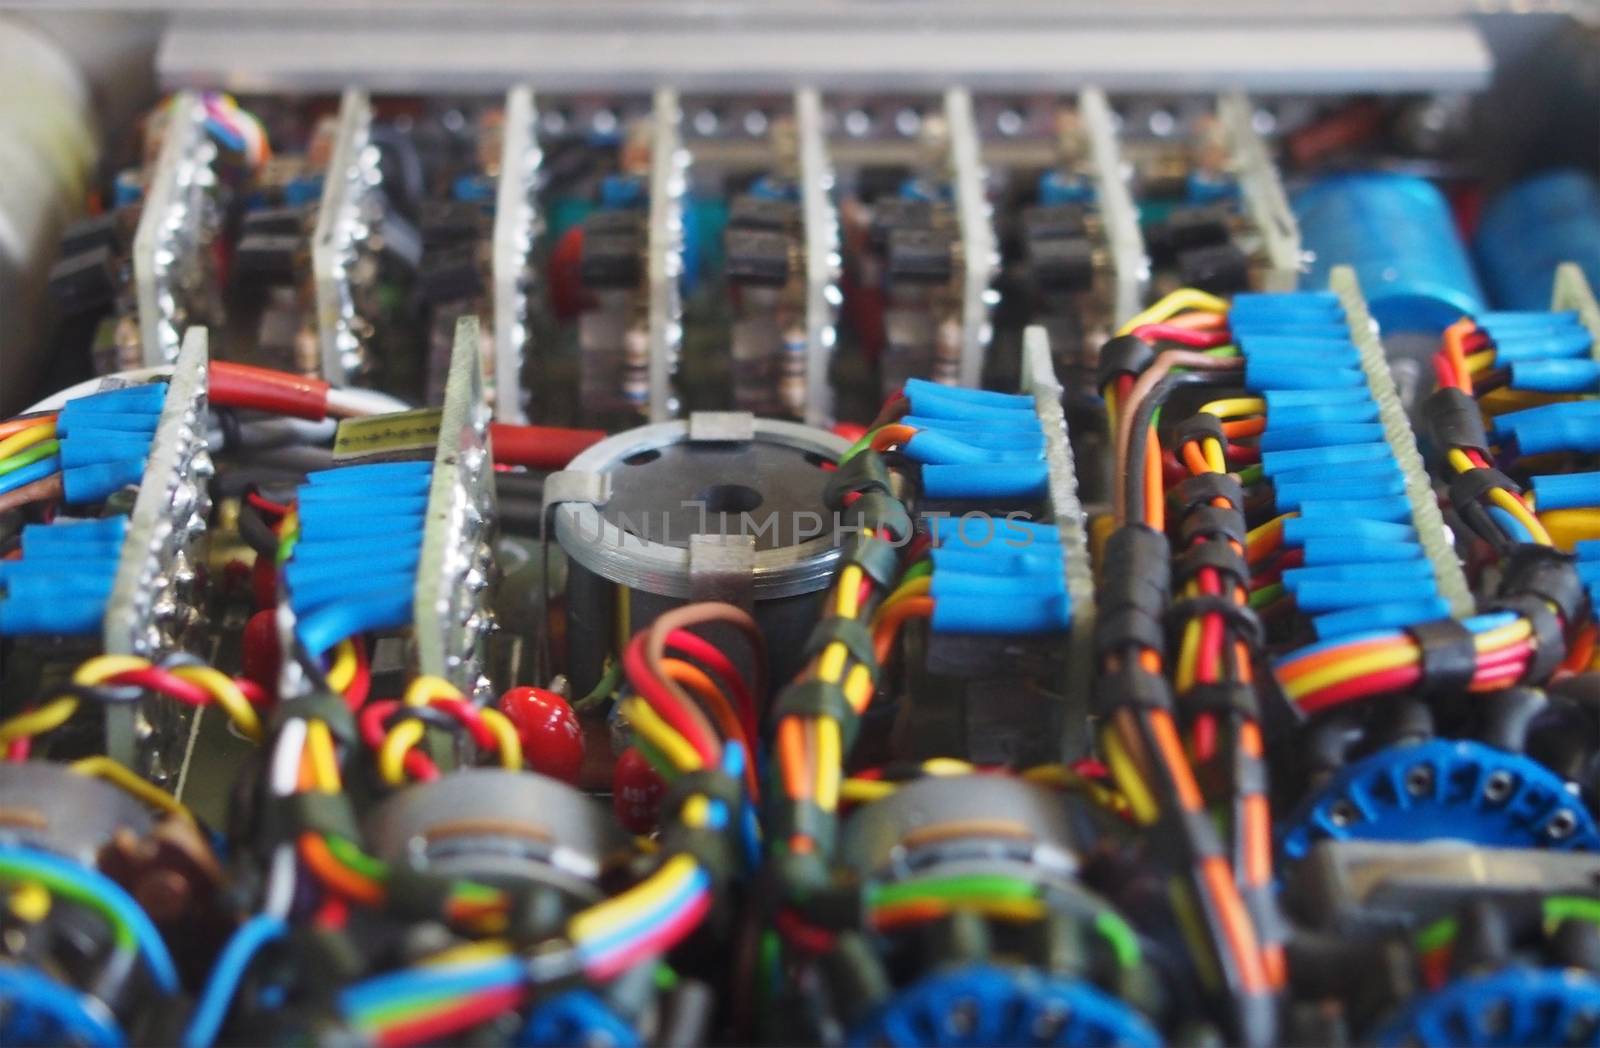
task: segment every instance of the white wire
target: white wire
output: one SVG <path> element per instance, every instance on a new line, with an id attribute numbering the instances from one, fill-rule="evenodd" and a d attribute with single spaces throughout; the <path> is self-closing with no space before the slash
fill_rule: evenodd
<path id="1" fill-rule="evenodd" d="M 376 390 L 352 387 L 329 389 L 326 399 L 326 409 L 329 416 L 346 417 L 393 413 L 411 410 L 413 406 L 394 396 Z"/>
<path id="2" fill-rule="evenodd" d="M 160 365 L 122 371 L 96 377 L 74 385 L 49 396 L 24 410 L 21 414 L 25 415 L 39 412 L 59 410 L 70 400 L 99 391 L 103 383 L 115 380 L 127 382 L 146 382 L 152 379 L 171 377 L 173 365 Z"/>
<path id="3" fill-rule="evenodd" d="M 302 718 L 296 717 L 286 721 L 280 730 L 269 772 L 269 788 L 275 796 L 289 796 L 296 792 L 300 765 L 308 732 L 308 723 Z"/>
<path id="4" fill-rule="evenodd" d="M 287 918 L 293 903 L 297 865 L 294 846 L 286 842 L 274 847 L 263 906 L 264 911 L 279 918 Z"/>

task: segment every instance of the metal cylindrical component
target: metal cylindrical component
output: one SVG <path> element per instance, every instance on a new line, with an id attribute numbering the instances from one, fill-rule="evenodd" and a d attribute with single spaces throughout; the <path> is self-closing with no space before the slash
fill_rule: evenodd
<path id="1" fill-rule="evenodd" d="M 1378 172 L 1366 172 L 1325 177 L 1299 193 L 1293 202 L 1304 244 L 1314 257 L 1304 287 L 1326 288 L 1332 268 L 1339 265 L 1353 266 L 1373 315 L 1385 331 L 1439 331 L 1464 315 L 1482 311 L 1484 299 L 1445 198 L 1430 182 L 1413 176 Z"/>
<path id="2" fill-rule="evenodd" d="M 1577 262 L 1592 286 L 1600 286 L 1600 179 L 1578 169 L 1564 169 L 1542 173 L 1520 182 L 1495 197 L 1485 209 L 1473 246 L 1489 294 L 1496 308 L 1541 311 L 1549 308 L 1556 267 L 1564 262 Z"/>
<path id="3" fill-rule="evenodd" d="M 823 497 L 828 465 L 837 461 L 848 445 L 831 433 L 794 423 L 733 414 L 715 414 L 642 427 L 608 438 L 572 460 L 568 470 L 601 475 L 609 494 L 602 504 L 564 502 L 555 514 L 555 538 L 570 560 L 566 593 L 567 671 L 576 694 L 586 693 L 600 679 L 605 659 L 620 654 L 621 644 L 664 612 L 692 600 L 720 599 L 749 608 L 767 639 L 772 680 L 785 681 L 799 669 L 801 645 L 818 618 L 818 603 L 831 580 L 838 558 L 836 525 Z M 730 654 L 741 650 L 737 642 L 729 641 Z"/>
<path id="4" fill-rule="evenodd" d="M 481 879 L 489 883 L 536 883 L 553 887 L 578 904 L 592 903 L 603 895 L 598 883 L 601 872 L 629 852 L 630 842 L 598 802 L 563 782 L 533 773 L 478 768 L 456 771 L 434 782 L 410 787 L 379 806 L 365 822 L 369 843 L 378 857 L 442 875 Z"/>
<path id="5" fill-rule="evenodd" d="M 0 842 L 14 842 L 51 851 L 91 868 L 97 867 L 100 853 L 120 831 L 127 831 L 136 837 L 145 837 L 155 824 L 148 810 L 126 792 L 106 782 L 70 770 L 65 766 L 39 761 L 0 764 Z"/>

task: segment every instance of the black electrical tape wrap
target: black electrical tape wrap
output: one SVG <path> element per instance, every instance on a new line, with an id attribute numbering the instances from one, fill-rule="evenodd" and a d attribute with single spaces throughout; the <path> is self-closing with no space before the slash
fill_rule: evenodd
<path id="1" fill-rule="evenodd" d="M 1181 704 L 1187 713 L 1207 713 L 1231 716 L 1236 714 L 1252 721 L 1259 717 L 1259 707 L 1255 693 L 1251 686 L 1242 682 L 1197 683 L 1180 697 Z"/>
<path id="2" fill-rule="evenodd" d="M 881 587 L 892 587 L 899 574 L 899 547 L 886 539 L 856 533 L 841 550 L 841 563 L 858 565 L 865 574 Z"/>
<path id="3" fill-rule="evenodd" d="M 663 852 L 688 853 L 707 871 L 715 884 L 723 884 L 743 869 L 742 850 L 739 845 L 742 822 L 743 791 L 740 783 L 720 769 L 704 769 L 681 775 L 670 784 L 663 798 L 661 810 Z M 692 827 L 680 821 L 683 808 L 690 798 L 697 795 L 723 803 L 728 819 L 722 828 Z"/>
<path id="4" fill-rule="evenodd" d="M 1209 413 L 1201 412 L 1184 419 L 1174 427 L 1174 446 L 1179 447 L 1187 443 L 1215 439 L 1224 449 L 1228 445 L 1220 417 Z"/>
<path id="5" fill-rule="evenodd" d="M 865 665 L 876 679 L 879 668 L 870 627 L 862 620 L 833 616 L 819 621 L 809 636 L 803 649 L 803 657 L 808 660 L 820 654 L 830 643 L 837 641 L 845 645 L 850 654 L 856 661 Z"/>
<path id="6" fill-rule="evenodd" d="M 1543 683 L 1559 666 L 1566 656 L 1566 647 L 1561 618 L 1542 597 L 1526 594 L 1519 594 L 1498 599 L 1490 610 L 1513 611 L 1530 622 L 1533 633 L 1531 638 L 1534 648 L 1518 684 L 1537 685 Z"/>
<path id="7" fill-rule="evenodd" d="M 1493 489 L 1502 488 L 1514 494 L 1519 494 L 1522 489 L 1514 480 L 1496 468 L 1479 468 L 1456 476 L 1450 483 L 1448 497 L 1453 506 L 1460 507 L 1473 503 Z"/>
<path id="8" fill-rule="evenodd" d="M 1242 485 L 1233 475 L 1219 473 L 1206 473 L 1188 477 L 1176 487 L 1176 514 L 1182 515 L 1199 506 L 1211 505 L 1215 499 L 1222 498 L 1234 509 L 1242 509 L 1245 499 Z"/>
<path id="9" fill-rule="evenodd" d="M 1415 624 L 1404 629 L 1419 646 L 1421 679 L 1417 690 L 1424 695 L 1448 696 L 1463 694 L 1476 673 L 1477 654 L 1472 632 L 1456 620 L 1450 618 Z"/>
<path id="10" fill-rule="evenodd" d="M 320 720 L 326 723 L 335 739 L 343 743 L 355 744 L 359 739 L 354 716 L 346 700 L 331 693 L 323 692 L 280 702 L 274 711 L 271 722 L 271 730 L 274 734 L 290 719 Z"/>
<path id="11" fill-rule="evenodd" d="M 1170 686 L 1165 676 L 1148 672 L 1137 666 L 1126 665 L 1116 672 L 1104 674 L 1097 678 L 1094 689 L 1094 706 L 1097 714 L 1103 718 L 1123 709 L 1172 711 L 1173 698 Z"/>
<path id="12" fill-rule="evenodd" d="M 391 865 L 387 886 L 386 901 L 388 906 L 401 915 L 439 920 L 446 911 L 449 900 L 454 892 L 455 879 L 433 872 L 419 869 L 403 861 Z"/>
<path id="13" fill-rule="evenodd" d="M 785 841 L 792 837 L 798 836 L 811 839 L 817 845 L 813 851 L 804 855 L 791 855 L 790 859 L 797 864 L 815 867 L 822 883 L 827 882 L 826 865 L 816 866 L 817 857 L 831 854 L 837 833 L 837 818 L 835 814 L 823 811 L 812 799 L 795 800 L 781 796 L 775 810 L 767 822 L 773 839 Z"/>
<path id="14" fill-rule="evenodd" d="M 1575 557 L 1548 546 L 1522 544 L 1515 548 L 1503 567 L 1499 592 L 1502 596 L 1531 595 L 1540 597 L 1555 605 L 1567 627 L 1574 627 L 1582 619 L 1588 593 L 1577 571 Z"/>
<path id="15" fill-rule="evenodd" d="M 1265 762 L 1259 759 L 1245 755 L 1242 749 L 1235 748 L 1237 758 L 1233 765 L 1233 791 L 1235 796 L 1246 796 L 1254 794 L 1265 794 L 1269 791 L 1270 785 Z"/>
<path id="16" fill-rule="evenodd" d="M 909 515 L 904 505 L 893 497 L 882 492 L 873 491 L 862 495 L 845 512 L 855 518 L 857 528 L 870 528 L 876 533 L 888 532 L 896 541 L 903 541 L 913 533 Z"/>
<path id="17" fill-rule="evenodd" d="M 426 705 L 403 705 L 398 707 L 383 719 L 383 726 L 386 731 L 406 720 L 418 720 L 428 727 L 432 727 L 456 733 L 464 733 L 467 729 L 461 722 L 441 709 Z"/>
<path id="18" fill-rule="evenodd" d="M 1429 436 L 1438 454 L 1443 455 L 1452 447 L 1476 450 L 1487 453 L 1490 447 L 1478 403 L 1462 390 L 1447 387 L 1437 390 L 1426 399 L 1423 406 L 1423 414 Z"/>
<path id="19" fill-rule="evenodd" d="M 1224 587 L 1233 584 L 1242 584 L 1250 580 L 1251 574 L 1245 555 L 1226 542 L 1202 542 L 1189 547 L 1176 562 L 1174 569 L 1174 583 L 1180 588 L 1198 576 L 1201 571 L 1208 568 L 1218 573 Z"/>
<path id="20" fill-rule="evenodd" d="M 873 491 L 888 493 L 892 490 L 889 470 L 880 455 L 869 449 L 840 464 L 825 484 L 823 495 L 825 504 L 834 510 L 842 508 L 846 494 Z"/>
<path id="21" fill-rule="evenodd" d="M 1265 643 L 1265 630 L 1257 613 L 1246 605 L 1236 603 L 1228 597 L 1221 595 L 1202 594 L 1183 598 L 1174 603 L 1171 609 L 1170 620 L 1175 626 L 1180 626 L 1194 618 L 1213 613 L 1222 615 L 1228 625 L 1240 634 L 1242 639 L 1253 649 L 1260 649 Z"/>
<path id="22" fill-rule="evenodd" d="M 1160 651 L 1165 650 L 1166 635 L 1161 612 L 1151 612 L 1131 607 L 1124 607 L 1108 612 L 1101 612 L 1096 616 L 1094 628 L 1094 646 L 1096 654 L 1101 657 L 1134 646 Z"/>
<path id="23" fill-rule="evenodd" d="M 263 810 L 263 838 L 273 844 L 291 842 L 306 832 L 338 837 L 354 842 L 361 840 L 359 825 L 348 795 L 310 791 L 284 796 L 269 797 Z"/>
<path id="24" fill-rule="evenodd" d="M 1165 535 L 1141 524 L 1125 526 L 1114 531 L 1106 542 L 1103 563 L 1117 566 L 1119 570 L 1104 573 L 1096 600 L 1101 613 L 1126 607 L 1136 608 L 1157 615 L 1163 612 L 1170 595 L 1170 546 Z"/>
<path id="25" fill-rule="evenodd" d="M 773 713 L 775 723 L 787 716 L 828 716 L 840 724 L 844 748 L 847 753 L 853 744 L 858 725 L 858 716 L 839 684 L 829 684 L 820 680 L 810 679 L 791 684 L 780 694 Z"/>
<path id="26" fill-rule="evenodd" d="M 1112 380 L 1123 375 L 1138 375 L 1150 366 L 1156 356 L 1154 346 L 1133 334 L 1115 336 L 1103 344 L 1100 351 L 1096 380 L 1098 388 L 1102 388 Z"/>
<path id="27" fill-rule="evenodd" d="M 1204 505 L 1193 508 L 1183 516 L 1180 526 L 1180 542 L 1185 548 L 1198 538 L 1229 541 L 1244 544 L 1247 532 L 1242 510 Z"/>

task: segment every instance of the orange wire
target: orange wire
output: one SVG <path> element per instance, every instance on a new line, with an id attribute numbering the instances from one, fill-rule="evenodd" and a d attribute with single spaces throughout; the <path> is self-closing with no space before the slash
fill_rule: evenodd
<path id="1" fill-rule="evenodd" d="M 0 439 L 33 427 L 54 422 L 57 416 L 53 414 L 28 416 L 4 421 L 0 421 Z"/>
<path id="2" fill-rule="evenodd" d="M 1157 532 L 1163 532 L 1165 528 L 1165 500 L 1161 464 L 1160 445 L 1155 426 L 1151 425 L 1146 450 L 1145 475 L 1145 508 L 1146 524 Z"/>
<path id="3" fill-rule="evenodd" d="M 737 715 L 726 697 L 718 686 L 700 667 L 681 659 L 663 658 L 659 664 L 670 678 L 691 688 L 705 705 L 725 737 L 738 741 L 747 753 L 751 752 L 749 742 Z M 744 769 L 746 783 L 754 798 L 760 799 L 753 761 L 746 761 Z"/>
<path id="4" fill-rule="evenodd" d="M 780 761 L 786 791 L 792 800 L 807 796 L 808 790 L 807 772 L 809 763 L 806 758 L 799 716 L 786 716 L 780 721 L 777 731 Z"/>
<path id="5" fill-rule="evenodd" d="M 1202 860 L 1201 869 L 1202 877 L 1215 904 L 1223 925 L 1224 935 L 1235 960 L 1241 983 L 1247 993 L 1255 994 L 1263 992 L 1268 984 L 1262 964 L 1259 947 L 1252 925 L 1233 879 L 1227 862 L 1219 856 L 1209 856 Z"/>
<path id="6" fill-rule="evenodd" d="M 1258 417 L 1222 422 L 1222 429 L 1225 436 L 1231 438 L 1260 436 L 1265 430 L 1267 420 L 1263 417 Z"/>
<path id="7" fill-rule="evenodd" d="M 1454 370 L 1458 389 L 1470 396 L 1473 392 L 1472 378 L 1466 364 L 1462 341 L 1466 335 L 1476 330 L 1476 324 L 1471 318 L 1463 317 L 1445 329 L 1444 336 L 1445 350 Z"/>
<path id="8" fill-rule="evenodd" d="M 886 662 L 901 627 L 909 618 L 931 616 L 934 606 L 934 598 L 927 596 L 913 596 L 891 601 L 883 606 L 880 611 L 881 618 L 874 632 L 873 638 L 875 653 L 880 664 Z"/>
<path id="9" fill-rule="evenodd" d="M 1191 472 L 1198 475 L 1208 473 L 1210 470 L 1197 441 L 1190 441 L 1182 445 L 1181 451 L 1184 462 Z"/>
<path id="10" fill-rule="evenodd" d="M 382 885 L 365 877 L 343 866 L 333 855 L 326 842 L 314 832 L 301 833 L 299 840 L 299 850 L 302 859 L 322 881 L 334 890 L 355 902 L 370 906 L 377 906 L 383 904 L 386 893 Z"/>
<path id="11" fill-rule="evenodd" d="M 1348 646 L 1337 647 L 1300 659 L 1278 669 L 1277 673 L 1281 680 L 1286 681 L 1293 680 L 1333 663 L 1345 661 L 1390 647 L 1397 642 L 1389 639 L 1379 639 Z"/>
<path id="12" fill-rule="evenodd" d="M 913 427 L 899 424 L 884 425 L 879 429 L 871 442 L 871 449 L 877 451 L 883 451 L 892 446 L 905 444 L 919 432 Z"/>

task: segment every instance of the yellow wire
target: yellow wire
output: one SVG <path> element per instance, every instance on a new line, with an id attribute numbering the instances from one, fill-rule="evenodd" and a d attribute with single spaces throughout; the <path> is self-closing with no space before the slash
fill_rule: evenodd
<path id="1" fill-rule="evenodd" d="M 481 941 L 464 943 L 444 949 L 420 959 L 417 963 L 422 966 L 437 967 L 477 963 L 500 958 L 509 955 L 511 951 L 509 943 L 503 939 L 489 939 Z"/>
<path id="2" fill-rule="evenodd" d="M 49 890 L 37 882 L 25 881 L 12 885 L 7 901 L 10 910 L 21 921 L 31 924 L 39 924 L 47 918 L 53 905 L 53 898 Z"/>
<path id="3" fill-rule="evenodd" d="M 1490 368 L 1496 359 L 1496 353 L 1493 349 L 1468 355 L 1465 360 L 1468 373 L 1475 376 Z"/>
<path id="4" fill-rule="evenodd" d="M 1486 652 L 1525 640 L 1532 636 L 1532 625 L 1528 620 L 1520 618 L 1511 623 L 1474 635 L 1475 651 Z"/>
<path id="5" fill-rule="evenodd" d="M 692 876 L 696 868 L 695 860 L 687 854 L 680 853 L 668 860 L 656 871 L 631 889 L 582 911 L 572 917 L 568 924 L 568 936 L 575 941 L 598 938 L 631 921 L 640 913 L 659 906 L 679 890 L 683 881 Z"/>
<path id="6" fill-rule="evenodd" d="M 410 706 L 424 706 L 435 697 L 458 699 L 463 698 L 462 694 L 453 684 L 441 677 L 430 675 L 423 675 L 414 679 L 408 687 L 403 696 L 403 704 Z"/>
<path id="7" fill-rule="evenodd" d="M 404 759 L 408 751 L 422 741 L 425 733 L 424 725 L 418 720 L 405 720 L 396 724 L 385 738 L 380 748 L 378 759 L 380 777 L 390 786 L 400 786 L 405 784 Z"/>
<path id="8" fill-rule="evenodd" d="M 850 777 L 842 782 L 840 790 L 840 799 L 844 802 L 854 804 L 868 803 L 891 796 L 898 788 L 897 783 Z"/>
<path id="9" fill-rule="evenodd" d="M 627 721 L 675 766 L 681 771 L 697 771 L 702 765 L 699 755 L 683 736 L 663 720 L 642 698 L 635 697 L 625 701 L 622 713 Z"/>
<path id="10" fill-rule="evenodd" d="M 1551 537 L 1544 525 L 1522 502 L 1505 489 L 1492 487 L 1488 492 L 1490 501 L 1513 516 L 1530 534 L 1536 543 L 1546 546 L 1553 545 Z"/>
<path id="11" fill-rule="evenodd" d="M 1181 642 L 1178 663 L 1175 672 L 1174 686 L 1179 694 L 1184 694 L 1192 688 L 1195 681 L 1201 632 L 1201 623 L 1199 618 L 1190 618 L 1185 624 Z"/>
<path id="12" fill-rule="evenodd" d="M 1154 824 L 1159 815 L 1159 806 L 1115 729 L 1108 729 L 1102 735 L 1102 745 L 1108 766 L 1137 821 L 1144 825 Z"/>
<path id="13" fill-rule="evenodd" d="M 1336 683 L 1407 666 L 1416 662 L 1420 656 L 1413 645 L 1400 644 L 1392 649 L 1385 649 L 1341 661 L 1287 681 L 1284 689 L 1292 700 L 1297 701 L 1304 696 Z"/>
<path id="14" fill-rule="evenodd" d="M 29 447 L 55 437 L 57 430 L 56 421 L 52 419 L 44 419 L 37 425 L 29 427 L 0 440 L 0 459 L 5 459 Z"/>
<path id="15" fill-rule="evenodd" d="M 523 763 L 523 755 L 520 737 L 513 723 L 500 711 L 491 707 L 485 707 L 479 713 L 486 725 L 497 739 L 500 760 L 503 767 L 510 770 L 520 770 Z"/>
<path id="16" fill-rule="evenodd" d="M 101 755 L 79 759 L 67 765 L 70 770 L 79 774 L 104 780 L 118 787 L 153 808 L 167 813 L 176 815 L 192 823 L 196 821 L 191 811 L 171 794 L 147 781 L 122 764 L 107 756 Z"/>
<path id="17" fill-rule="evenodd" d="M 1203 441 L 1202 448 L 1207 465 L 1213 472 L 1222 473 L 1227 472 L 1222 445 L 1214 438 L 1207 438 Z"/>
<path id="18" fill-rule="evenodd" d="M 849 652 L 847 647 L 841 641 L 831 641 L 824 649 L 818 665 L 818 676 L 824 683 L 833 684 L 838 683 L 843 674 Z"/>
<path id="19" fill-rule="evenodd" d="M 76 697 L 66 696 L 52 700 L 0 723 L 0 749 L 17 739 L 35 736 L 54 730 L 71 718 L 78 708 L 79 701 Z M 89 659 L 76 669 L 70 679 L 76 685 L 93 686 L 118 673 L 149 667 L 148 661 L 134 656 L 122 655 L 105 655 Z"/>
<path id="20" fill-rule="evenodd" d="M 830 717 L 818 718 L 816 727 L 818 776 L 815 797 L 816 804 L 824 813 L 837 811 L 842 773 L 842 739 L 838 721 Z"/>
<path id="21" fill-rule="evenodd" d="M 911 597 L 927 595 L 931 591 L 932 575 L 925 575 L 918 578 L 905 582 L 895 589 L 880 607 L 873 619 L 874 627 L 880 619 L 885 608 L 894 603 Z"/>
<path id="22" fill-rule="evenodd" d="M 242 734 L 251 741 L 259 743 L 263 737 L 262 725 L 257 712 L 234 680 L 216 669 L 208 666 L 180 666 L 172 669 L 171 673 L 175 676 L 199 685 L 206 689 Z"/>
<path id="23" fill-rule="evenodd" d="M 1225 419 L 1264 414 L 1266 410 L 1265 398 L 1253 397 L 1232 397 L 1219 399 L 1205 404 L 1198 410 L 1202 413 L 1211 414 Z"/>
<path id="24" fill-rule="evenodd" d="M 1229 307 L 1226 300 L 1192 288 L 1181 288 L 1170 293 L 1120 326 L 1117 331 L 1118 335 L 1128 334 L 1142 325 L 1162 322 L 1186 310 L 1192 309 L 1221 314 L 1226 314 Z"/>
<path id="25" fill-rule="evenodd" d="M 959 759 L 947 757 L 934 757 L 923 762 L 920 766 L 922 772 L 930 776 L 945 777 L 959 776 L 972 773 L 976 768 L 973 764 Z"/>
<path id="26" fill-rule="evenodd" d="M 838 589 L 837 615 L 847 618 L 855 618 L 859 613 L 860 608 L 859 599 L 863 571 L 858 565 L 850 564 L 845 567 L 841 573 Z"/>
<path id="27" fill-rule="evenodd" d="M 1452 448 L 1447 451 L 1447 458 L 1452 467 L 1459 473 L 1467 473 L 1477 468 L 1462 449 Z"/>
<path id="28" fill-rule="evenodd" d="M 340 792 L 341 780 L 332 733 L 327 723 L 319 719 L 311 719 L 307 725 L 306 749 L 310 756 L 315 787 L 319 792 L 333 794 Z"/>
<path id="29" fill-rule="evenodd" d="M 342 694 L 346 691 L 353 680 L 356 672 L 357 664 L 354 642 L 348 638 L 338 643 L 334 650 L 334 661 L 325 676 L 330 689 L 337 693 Z"/>
<path id="30" fill-rule="evenodd" d="M 1046 786 L 1082 791 L 1098 804 L 1119 813 L 1129 811 L 1129 806 L 1125 797 L 1114 789 L 1080 774 L 1067 765 L 1053 764 L 1036 766 L 1024 770 L 1020 776 L 1027 781 Z"/>
<path id="31" fill-rule="evenodd" d="M 1572 552 L 1576 542 L 1600 538 L 1600 510 L 1572 508 L 1549 510 L 1539 515 L 1539 520 L 1551 538 L 1552 544 L 1566 552 Z"/>

